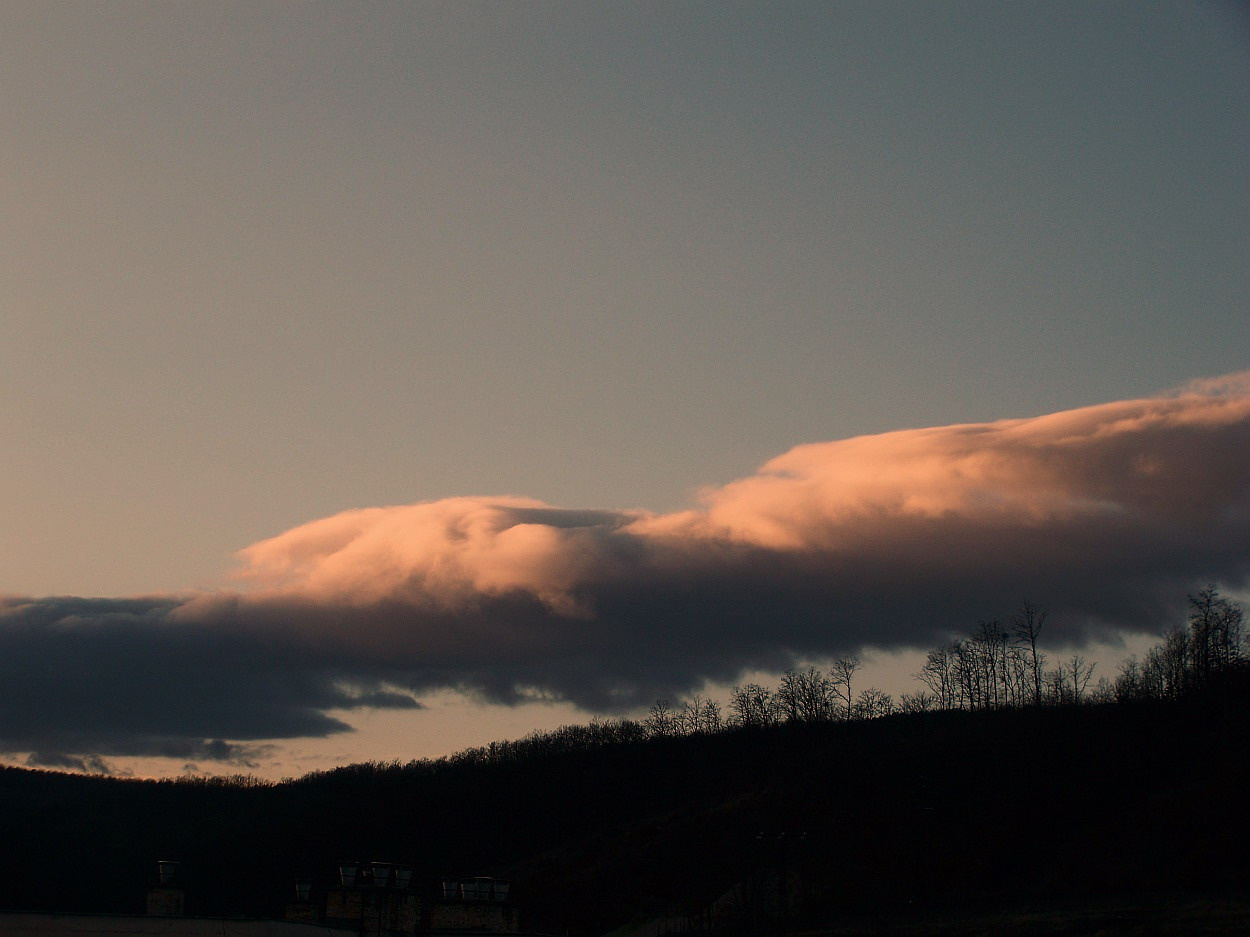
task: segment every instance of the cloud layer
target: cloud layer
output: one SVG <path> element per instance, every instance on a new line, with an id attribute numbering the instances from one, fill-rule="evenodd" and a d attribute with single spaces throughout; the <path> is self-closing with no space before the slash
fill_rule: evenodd
<path id="1" fill-rule="evenodd" d="M 928 646 L 1030 599 L 1050 606 L 1049 640 L 1073 643 L 1119 631 L 1155 632 L 1173 622 L 1186 593 L 1209 581 L 1240 588 L 1250 577 L 1250 376 L 1235 375 L 1155 398 L 1114 403 L 1027 419 L 910 430 L 796 447 L 742 480 L 704 492 L 697 508 L 675 514 L 561 509 L 518 497 L 473 497 L 343 512 L 245 548 L 239 589 L 177 598 L 0 600 L 0 750 L 38 752 L 44 764 L 83 755 L 158 754 L 197 759 L 245 760 L 249 740 L 327 735 L 349 727 L 327 712 L 363 706 L 416 707 L 416 694 L 446 686 L 505 702 L 536 697 L 563 698 L 595 710 L 623 710 L 753 669 L 860 649 Z"/>

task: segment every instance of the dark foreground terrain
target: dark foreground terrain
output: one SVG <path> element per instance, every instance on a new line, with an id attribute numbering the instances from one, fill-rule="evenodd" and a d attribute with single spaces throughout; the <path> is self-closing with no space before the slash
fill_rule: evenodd
<path id="1" fill-rule="evenodd" d="M 1165 899 L 1151 898 L 1094 903 L 1085 906 L 1024 909 L 997 913 L 929 915 L 912 918 L 889 916 L 847 920 L 829 928 L 810 932 L 813 937 L 986 937 L 1175 937 L 1231 937 L 1250 933 L 1250 900 L 1174 895 Z"/>
<path id="2" fill-rule="evenodd" d="M 1188 701 L 889 716 L 880 719 L 642 739 L 609 723 L 568 729 L 435 761 L 357 765 L 274 785 L 250 781 L 129 781 L 10 769 L 0 770 L 0 907 L 38 910 L 140 912 L 149 873 L 158 858 L 180 858 L 186 870 L 189 914 L 280 916 L 297 876 L 324 890 L 342 858 L 408 863 L 430 888 L 443 875 L 486 874 L 509 878 L 527 930 L 558 934 L 655 934 L 695 929 L 764 934 L 965 935 L 992 934 L 1117 935 L 1250 933 L 1250 828 L 1247 816 L 1247 695 L 1243 684 Z"/>

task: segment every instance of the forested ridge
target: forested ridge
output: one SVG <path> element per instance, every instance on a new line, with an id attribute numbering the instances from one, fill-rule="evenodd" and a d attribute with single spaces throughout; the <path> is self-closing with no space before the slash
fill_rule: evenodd
<path id="1" fill-rule="evenodd" d="M 1026 907 L 1117 895 L 1245 894 L 1249 880 L 1246 749 L 1250 688 L 1237 607 L 1205 592 L 1195 597 L 1191 620 L 1097 692 L 1049 693 L 1032 649 L 1018 637 L 1001 646 L 990 627 L 930 655 L 964 686 L 921 703 L 857 711 L 853 661 L 786 674 L 777 688 L 737 687 L 724 715 L 704 700 L 657 705 L 647 720 L 595 721 L 429 760 L 352 765 L 274 784 L 244 777 L 147 781 L 78 776 L 14 768 L 0 769 L 0 907 L 27 909 L 131 912 L 141 910 L 148 875 L 158 858 L 180 858 L 187 871 L 189 913 L 279 916 L 298 876 L 324 890 L 342 858 L 403 862 L 431 886 L 440 876 L 486 874 L 510 878 L 528 930 L 591 935 L 654 917 L 730 927 L 710 913 L 718 898 L 745 882 L 787 882 L 769 925 L 740 918 L 738 929 L 819 927 L 863 912 L 924 913 L 925 909 Z M 958 670 L 960 655 L 981 666 L 981 679 Z"/>

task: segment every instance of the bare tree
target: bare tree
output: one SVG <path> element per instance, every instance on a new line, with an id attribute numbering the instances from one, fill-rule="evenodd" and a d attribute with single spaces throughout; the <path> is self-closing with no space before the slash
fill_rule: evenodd
<path id="1" fill-rule="evenodd" d="M 1242 657 L 1243 646 L 1243 612 L 1239 606 L 1220 596 L 1215 584 L 1189 597 L 1191 611 L 1188 621 L 1189 655 L 1194 685 L 1208 686 L 1214 673 L 1224 670 Z"/>
<path id="2" fill-rule="evenodd" d="M 1168 656 L 1163 644 L 1148 649 L 1142 662 L 1140 670 L 1141 692 L 1143 698 L 1152 699 L 1164 699 L 1170 696 L 1172 689 L 1169 684 L 1169 673 Z"/>
<path id="3" fill-rule="evenodd" d="M 870 687 L 860 692 L 857 697 L 854 709 L 854 717 L 860 719 L 871 719 L 889 715 L 895 711 L 895 704 L 891 695 L 875 687 Z"/>
<path id="4" fill-rule="evenodd" d="M 1116 701 L 1116 695 L 1114 683 L 1105 676 L 1099 678 L 1095 687 L 1088 695 L 1087 701 L 1094 704 L 1102 704 L 1111 703 Z"/>
<path id="5" fill-rule="evenodd" d="M 950 647 L 953 657 L 953 669 L 958 692 L 959 708 L 978 709 L 988 708 L 989 700 L 986 669 L 983 665 L 983 652 L 975 641 L 965 639 L 954 642 Z"/>
<path id="6" fill-rule="evenodd" d="M 920 691 L 916 693 L 901 693 L 898 705 L 898 711 L 904 713 L 915 713 L 928 712 L 938 708 L 939 703 L 936 694 Z"/>
<path id="7" fill-rule="evenodd" d="M 857 656 L 835 659 L 829 675 L 832 684 L 833 693 L 842 701 L 845 718 L 852 718 L 854 705 L 853 686 L 854 674 L 862 668 L 862 662 Z"/>
<path id="8" fill-rule="evenodd" d="M 1186 627 L 1173 629 L 1163 634 L 1161 643 L 1148 650 L 1141 662 L 1131 658 L 1124 665 L 1114 684 L 1116 699 L 1176 699 L 1207 686 L 1223 671 L 1237 665 L 1245 659 L 1244 614 L 1240 606 L 1220 596 L 1216 587 L 1211 585 L 1189 597 L 1190 609 Z"/>
<path id="9" fill-rule="evenodd" d="M 928 686 L 935 700 L 935 707 L 943 710 L 959 708 L 956 676 L 954 670 L 954 645 L 946 645 L 929 651 L 925 665 L 913 676 Z"/>
<path id="10" fill-rule="evenodd" d="M 1083 701 L 1087 689 L 1097 665 L 1088 661 L 1084 656 L 1075 653 L 1071 658 L 1063 663 L 1060 668 L 1060 673 L 1063 686 L 1063 694 L 1062 698 L 1064 702 L 1079 703 Z"/>
<path id="11" fill-rule="evenodd" d="M 649 735 L 656 736 L 664 736 L 676 734 L 676 719 L 671 709 L 669 701 L 665 699 L 658 699 L 651 708 L 645 725 Z"/>
<path id="12" fill-rule="evenodd" d="M 1221 667 L 1228 667 L 1244 661 L 1246 656 L 1246 640 L 1244 628 L 1244 610 L 1240 605 L 1220 598 L 1220 614 L 1217 632 L 1219 636 L 1217 661 Z"/>
<path id="13" fill-rule="evenodd" d="M 1043 676 L 1044 688 L 1044 702 L 1050 705 L 1061 705 L 1072 702 L 1064 668 L 1061 664 L 1059 668 L 1047 671 Z"/>
<path id="14" fill-rule="evenodd" d="M 696 731 L 707 733 L 715 733 L 721 731 L 724 727 L 724 723 L 719 702 L 711 697 L 705 697 L 696 710 Z"/>
<path id="15" fill-rule="evenodd" d="M 968 645 L 971 652 L 971 661 L 978 671 L 977 682 L 982 694 L 982 708 L 1003 708 L 1010 703 L 1012 686 L 1008 634 L 998 620 L 981 622 Z"/>
<path id="16" fill-rule="evenodd" d="M 735 724 L 742 726 L 763 727 L 774 725 L 781 721 L 782 716 L 777 696 L 765 687 L 754 683 L 750 683 L 740 686 L 736 686 L 731 690 L 730 708 L 733 712 Z"/>
<path id="17" fill-rule="evenodd" d="M 1128 702 L 1147 698 L 1146 685 L 1143 669 L 1136 656 L 1132 655 L 1121 663 L 1121 671 L 1113 683 L 1113 694 L 1117 702 Z"/>
<path id="18" fill-rule="evenodd" d="M 720 705 L 713 699 L 696 694 L 689 700 L 683 701 L 681 709 L 674 715 L 674 729 L 677 734 L 685 735 L 714 733 L 722 728 Z"/>
<path id="19" fill-rule="evenodd" d="M 1162 698 L 1179 698 L 1192 688 L 1192 671 L 1191 646 L 1186 632 L 1178 627 L 1164 634 L 1163 643 L 1153 650 L 1157 651 L 1157 663 L 1161 670 Z"/>
<path id="20" fill-rule="evenodd" d="M 810 667 L 805 671 L 788 671 L 784 674 L 776 695 L 787 720 L 798 722 L 814 722 L 831 721 L 836 717 L 835 690 L 833 683 L 819 670 Z"/>
<path id="21" fill-rule="evenodd" d="M 1010 637 L 999 621 L 982 621 L 972 636 L 929 651 L 925 665 L 914 676 L 926 685 L 935 697 L 934 706 L 944 709 L 988 709 L 1020 706 L 1027 698 L 1035 696 L 1031 689 L 1027 656 L 1024 651 L 1010 643 Z"/>
<path id="22" fill-rule="evenodd" d="M 1043 686 L 1043 674 L 1045 658 L 1039 651 L 1038 642 L 1048 614 L 1044 608 L 1034 605 L 1026 600 L 1012 619 L 1013 633 L 1018 646 L 1026 652 L 1028 659 L 1032 703 L 1036 706 L 1042 706 Z"/>

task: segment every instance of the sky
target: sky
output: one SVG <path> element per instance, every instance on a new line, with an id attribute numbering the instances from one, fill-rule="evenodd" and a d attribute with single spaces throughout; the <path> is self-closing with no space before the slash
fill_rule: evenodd
<path id="1" fill-rule="evenodd" d="M 1186 594 L 1212 581 L 1236 596 L 1250 581 L 1250 23 L 1244 5 L 1217 2 L 329 3 L 12 2 L 0 5 L 0 435 L 0 755 L 7 763 L 139 773 L 297 774 L 349 760 L 427 757 L 565 722 L 644 711 L 650 703 L 844 654 L 863 653 L 879 686 L 905 690 L 924 650 L 1031 600 L 1049 607 L 1050 650 L 1133 648 L 1183 619 Z"/>

